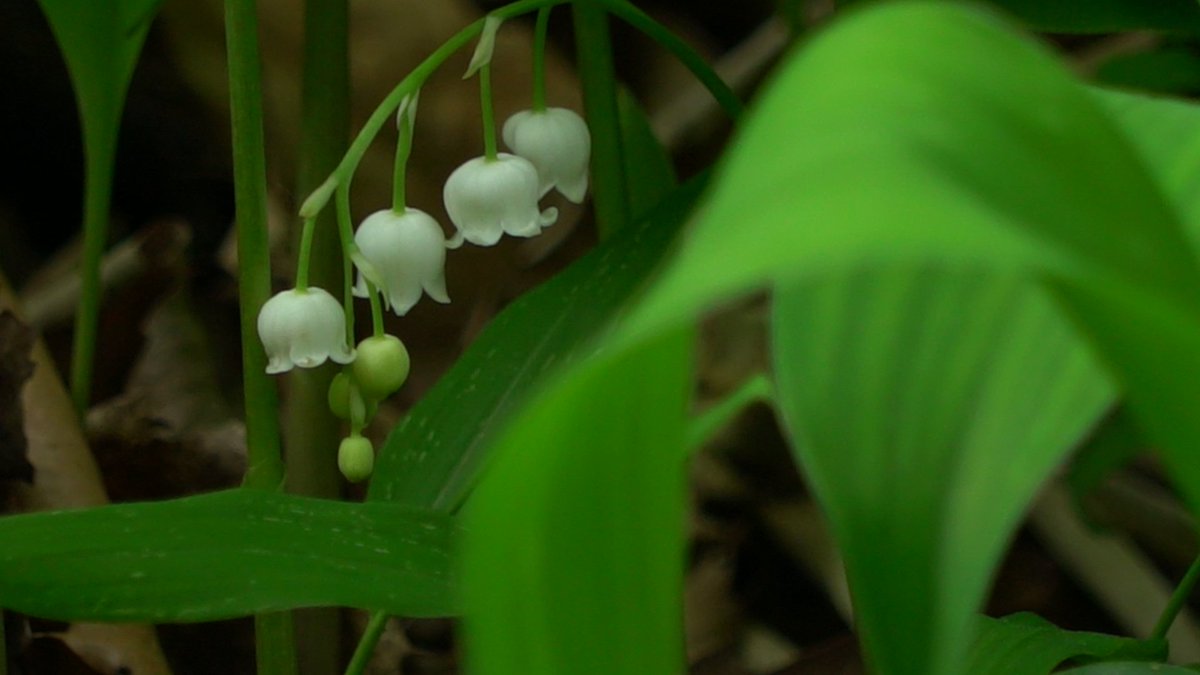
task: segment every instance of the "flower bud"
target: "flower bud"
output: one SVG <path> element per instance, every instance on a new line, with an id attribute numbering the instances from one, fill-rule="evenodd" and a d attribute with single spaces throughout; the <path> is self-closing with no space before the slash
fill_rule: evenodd
<path id="1" fill-rule="evenodd" d="M 352 387 L 352 375 L 344 370 L 333 377 L 327 395 L 327 399 L 330 410 L 335 417 L 350 422 L 355 416 L 363 424 L 367 423 L 374 415 L 378 407 L 377 402 L 365 398 L 357 386 Z"/>
<path id="2" fill-rule="evenodd" d="M 358 345 L 357 354 L 352 370 L 354 378 L 363 395 L 368 399 L 381 400 L 399 389 L 407 378 L 410 367 L 409 354 L 401 341 L 394 336 L 385 334 L 364 339 Z"/>
<path id="3" fill-rule="evenodd" d="M 372 474 L 374 462 L 374 449 L 369 439 L 361 436 L 350 436 L 343 439 L 339 445 L 337 461 L 339 469 L 348 481 L 356 483 L 366 479 Z"/>

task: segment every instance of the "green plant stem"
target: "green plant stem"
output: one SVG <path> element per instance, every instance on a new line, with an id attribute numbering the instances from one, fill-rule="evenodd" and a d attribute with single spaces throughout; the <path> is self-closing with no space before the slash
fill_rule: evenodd
<path id="1" fill-rule="evenodd" d="M 344 675 L 361 675 L 369 661 L 387 623 L 389 617 L 385 612 L 377 611 L 372 614 L 364 633 L 357 646 L 350 662 Z"/>
<path id="2" fill-rule="evenodd" d="M 256 328 L 257 314 L 270 295 L 270 273 L 266 219 L 266 181 L 260 69 L 254 0 L 227 0 L 225 4 L 226 38 L 228 53 L 237 229 L 239 252 L 239 289 L 248 464 L 244 483 L 247 488 L 277 490 L 281 487 L 283 476 L 277 413 L 278 407 L 274 383 L 265 375 L 266 355 L 258 341 Z M 295 647 L 290 614 L 270 613 L 255 616 L 258 675 L 292 675 L 296 674 Z"/>
<path id="3" fill-rule="evenodd" d="M 490 63 L 481 66 L 478 73 L 480 89 L 481 114 L 483 125 L 483 136 L 485 156 L 490 162 L 497 159 L 497 146 L 493 100 L 490 70 Z"/>
<path id="4" fill-rule="evenodd" d="M 707 89 L 729 117 L 735 122 L 739 121 L 744 111 L 744 106 L 738 97 L 711 67 L 707 63 L 704 58 L 668 28 L 653 19 L 627 0 L 581 0 L 585 3 L 593 2 L 608 9 L 611 13 L 645 34 L 665 48 L 683 64 Z"/>
<path id="5" fill-rule="evenodd" d="M 295 193 L 301 196 L 318 187 L 344 154 L 349 140 L 350 83 L 348 54 L 349 28 L 348 0 L 304 0 L 304 36 L 301 77 L 301 131 Z M 336 466 L 336 454 L 342 431 L 340 422 L 328 410 L 327 393 L 335 367 L 294 370 L 287 379 L 288 398 L 284 416 L 284 437 L 288 464 L 287 487 L 290 492 L 315 497 L 340 498 L 343 482 Z M 304 675 L 332 675 L 341 669 L 339 642 L 341 614 L 336 608 L 316 608 L 293 611 L 300 671 Z M 312 266 L 311 279 L 315 285 L 334 292 L 342 284 L 343 264 L 334 213 L 328 212 L 316 215 L 316 230 L 309 259 Z"/>
<path id="6" fill-rule="evenodd" d="M 584 110 L 592 137 L 600 141 L 592 144 L 591 167 L 592 190 L 598 231 L 603 239 L 628 224 L 631 214 L 624 172 L 624 154 L 617 102 L 617 92 L 607 12 L 593 2 L 583 1 L 573 4 L 577 62 L 583 91 Z"/>
<path id="7" fill-rule="evenodd" d="M 294 287 L 301 291 L 307 290 L 311 255 L 312 241 L 317 218 L 304 218 L 300 242 L 300 250 L 298 256 L 296 277 Z"/>
<path id="8" fill-rule="evenodd" d="M 532 109 L 536 112 L 542 112 L 546 110 L 546 95 L 545 54 L 549 19 L 552 7 L 542 7 L 537 13 L 533 51 L 533 102 Z"/>
<path id="9" fill-rule="evenodd" d="M 1164 639 L 1173 623 L 1185 604 L 1200 579 L 1200 555 L 1192 563 L 1173 593 L 1156 624 L 1150 637 L 1151 640 Z"/>
<path id="10" fill-rule="evenodd" d="M 385 335 L 383 313 L 378 289 L 374 284 L 368 280 L 365 284 L 367 290 L 372 320 L 373 337 L 379 337 Z"/>
<path id="11" fill-rule="evenodd" d="M 426 80 L 455 53 L 480 35 L 485 19 L 481 18 L 460 30 L 432 53 L 395 86 L 373 112 L 354 139 L 330 178 L 339 183 L 353 174 L 369 146 L 404 98 L 422 87 Z M 506 20 L 543 7 L 563 4 L 569 0 L 520 0 L 493 11 L 491 15 Z"/>
<path id="12" fill-rule="evenodd" d="M 354 275 L 353 258 L 359 254 L 359 250 L 354 241 L 352 218 L 350 204 L 350 186 L 348 180 L 339 184 L 335 194 L 337 229 L 340 239 L 344 262 L 343 282 L 344 286 L 343 304 L 346 317 L 347 342 L 352 346 L 356 343 L 354 327 L 353 294 Z"/>
<path id="13" fill-rule="evenodd" d="M 108 226 L 117 133 L 100 132 L 85 134 L 85 176 L 83 253 L 81 275 L 81 293 L 75 321 L 71 367 L 71 395 L 77 413 L 82 419 L 90 401 L 102 290 L 100 270 L 108 233 Z"/>
<path id="14" fill-rule="evenodd" d="M 407 112 L 398 121 L 398 131 L 397 146 L 395 155 L 393 177 L 393 211 L 402 215 L 406 209 L 406 167 L 411 151 L 413 131 L 412 118 Z"/>
<path id="15" fill-rule="evenodd" d="M 703 412 L 693 417 L 688 427 L 687 446 L 689 452 L 697 450 L 719 430 L 725 426 L 749 405 L 758 402 L 771 402 L 774 396 L 772 384 L 765 375 L 759 373 L 750 377 L 735 390 Z"/>
<path id="16" fill-rule="evenodd" d="M 330 185 L 336 185 L 353 174 L 370 144 L 404 97 L 421 88 L 425 81 L 456 52 L 477 37 L 482 30 L 485 19 L 480 19 L 461 30 L 445 42 L 397 84 L 372 113 L 328 179 Z M 736 121 L 740 116 L 743 107 L 738 98 L 697 53 L 667 29 L 624 0 L 587 0 L 602 6 L 659 42 L 696 75 L 730 117 Z M 565 4 L 570 0 L 520 0 L 492 11 L 491 16 L 508 19 L 542 8 Z M 309 198 L 314 200 L 313 209 L 322 209 L 331 189 L 318 196 L 315 191 Z"/>

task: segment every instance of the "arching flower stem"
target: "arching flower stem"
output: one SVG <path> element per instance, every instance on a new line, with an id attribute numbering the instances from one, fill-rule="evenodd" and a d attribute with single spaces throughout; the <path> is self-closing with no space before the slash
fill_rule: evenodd
<path id="1" fill-rule="evenodd" d="M 406 207 L 406 167 L 411 151 L 413 131 L 411 117 L 407 114 L 402 114 L 398 124 L 398 137 L 394 163 L 393 182 L 393 198 L 392 209 L 398 214 L 404 214 Z"/>
<path id="2" fill-rule="evenodd" d="M 546 108 L 546 90 L 545 57 L 549 17 L 552 8 L 548 5 L 538 10 L 535 28 L 535 35 L 533 49 L 533 96 L 532 109 L 536 112 L 543 112 Z"/>
<path id="3" fill-rule="evenodd" d="M 371 143 L 405 97 L 420 89 L 429 77 L 454 54 L 481 34 L 486 20 L 486 16 L 465 27 L 440 46 L 393 88 L 368 119 L 327 181 L 304 201 L 303 215 L 308 218 L 324 207 L 330 182 L 339 184 L 351 177 Z M 739 120 L 743 107 L 739 99 L 694 49 L 664 26 L 650 17 L 626 0 L 589 0 L 604 8 L 658 42 L 688 68 L 709 91 L 729 116 L 735 121 Z M 536 10 L 567 4 L 571 0 L 519 0 L 489 13 L 492 18 L 509 19 Z"/>
<path id="4" fill-rule="evenodd" d="M 301 235 L 294 287 L 298 290 L 303 291 L 307 290 L 311 255 L 311 250 L 316 221 L 315 217 L 305 218 Z"/>
<path id="5" fill-rule="evenodd" d="M 490 70 L 490 63 L 482 65 L 478 73 L 480 88 L 480 95 L 483 126 L 483 136 L 485 155 L 488 161 L 495 161 L 497 157 L 497 148 L 496 129 Z"/>
<path id="6" fill-rule="evenodd" d="M 377 288 L 371 281 L 367 280 L 365 283 L 367 289 L 372 319 L 373 336 L 378 337 L 385 334 L 383 318 L 383 312 L 381 304 L 380 295 Z"/>
<path id="7" fill-rule="evenodd" d="M 346 329 L 347 339 L 351 344 L 355 343 L 353 300 L 352 288 L 353 284 L 353 257 L 358 250 L 353 238 L 353 228 L 349 197 L 349 179 L 339 182 L 335 195 L 336 209 L 336 217 L 344 260 L 343 301 L 346 318 Z"/>

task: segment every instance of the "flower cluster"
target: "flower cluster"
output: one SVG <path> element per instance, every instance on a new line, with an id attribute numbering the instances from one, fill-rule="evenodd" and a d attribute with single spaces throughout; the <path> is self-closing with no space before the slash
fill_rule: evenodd
<path id="1" fill-rule="evenodd" d="M 536 85 L 534 108 L 513 115 L 503 124 L 502 138 L 510 152 L 497 152 L 492 116 L 489 73 L 492 47 L 499 20 L 487 21 L 468 74 L 479 73 L 484 110 L 485 154 L 463 163 L 448 177 L 443 190 L 444 207 L 456 231 L 448 240 L 438 222 L 425 211 L 404 204 L 404 172 L 410 147 L 417 105 L 416 93 L 402 100 L 397 111 L 398 142 L 393 206 L 368 215 L 354 233 L 348 219 L 348 178 L 335 174 L 311 195 L 299 211 L 306 220 L 296 286 L 271 297 L 260 310 L 257 327 L 268 358 L 267 374 L 279 374 L 297 367 L 312 368 L 331 360 L 347 367 L 333 379 L 328 394 L 329 407 L 336 416 L 349 422 L 350 433 L 339 446 L 338 466 L 347 479 L 357 482 L 371 475 L 375 452 L 361 432 L 383 399 L 397 391 L 406 380 L 410 364 L 408 352 L 400 339 L 382 332 L 381 306 L 402 317 L 425 295 L 440 303 L 449 303 L 444 269 L 447 251 L 468 242 L 480 246 L 493 246 L 504 236 L 534 237 L 557 220 L 557 208 L 541 209 L 538 202 L 553 189 L 573 203 L 581 203 L 586 195 L 591 141 L 587 125 L 575 111 L 543 106 L 544 86 Z M 352 295 L 370 298 L 376 333 L 350 349 L 348 337 L 353 334 L 353 317 L 325 290 L 307 286 L 308 255 L 316 216 L 336 190 L 340 201 L 338 210 L 344 253 L 358 271 Z"/>

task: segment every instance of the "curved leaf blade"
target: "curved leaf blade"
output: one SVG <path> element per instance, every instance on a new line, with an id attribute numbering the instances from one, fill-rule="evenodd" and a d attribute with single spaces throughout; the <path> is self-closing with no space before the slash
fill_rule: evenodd
<path id="1" fill-rule="evenodd" d="M 638 223 L 621 231 L 552 280 L 519 299 L 497 316 L 443 378 L 420 400 L 386 440 L 371 485 L 368 498 L 449 511 L 457 510 L 473 487 L 493 441 L 512 416 L 520 410 L 545 376 L 576 361 L 596 348 L 597 339 L 662 260 L 703 186 L 703 179 L 696 179 L 675 190 Z"/>
<path id="2" fill-rule="evenodd" d="M 690 331 L 673 331 L 628 351 L 603 352 L 578 365 L 538 394 L 498 441 L 494 463 L 467 504 L 463 579 L 470 672 L 482 675 L 635 675 L 683 672 L 682 597 L 683 560 L 685 417 L 692 389 Z"/>
<path id="3" fill-rule="evenodd" d="M 172 622 L 217 620 L 267 611 L 314 606 L 344 606 L 383 610 L 404 616 L 446 616 L 458 610 L 451 574 L 454 521 L 447 516 L 418 512 L 391 504 L 355 504 L 239 489 L 171 501 L 115 505 L 92 509 L 11 516 L 0 519 L 0 593 L 6 607 L 39 617 L 64 620 Z"/>
<path id="4" fill-rule="evenodd" d="M 1085 657 L 1100 659 L 1163 659 L 1166 654 L 1166 645 L 1163 641 L 1151 642 L 1095 633 L 1064 630 L 1033 614 L 1019 613 L 999 619 L 979 617 L 977 638 L 972 645 L 967 672 L 973 675 L 1045 675 L 1070 659 Z M 1171 668 L 1162 664 L 1142 663 L 1131 670 L 1113 669 L 1116 664 L 1099 664 L 1065 672 L 1117 675 L 1122 672 L 1128 675 L 1156 672 L 1174 672 L 1170 670 L 1148 670 L 1144 668 Z"/>
<path id="5" fill-rule="evenodd" d="M 970 638 L 970 619 L 983 599 L 993 571 L 1035 490 L 1112 403 L 1115 392 L 1091 355 L 1041 289 L 1019 278 L 932 266 L 893 266 L 835 274 L 776 289 L 771 323 L 779 408 L 789 428 L 798 458 L 828 516 L 846 561 L 860 637 L 878 671 L 893 673 L 955 673 Z"/>

